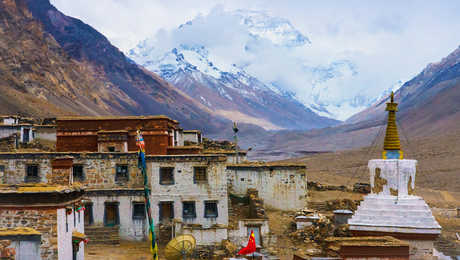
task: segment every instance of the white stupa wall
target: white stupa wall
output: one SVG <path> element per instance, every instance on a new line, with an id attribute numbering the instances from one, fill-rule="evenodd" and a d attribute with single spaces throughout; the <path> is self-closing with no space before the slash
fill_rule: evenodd
<path id="1" fill-rule="evenodd" d="M 386 195 L 392 195 L 396 191 L 399 198 L 410 196 L 408 187 L 415 190 L 415 182 L 416 168 L 417 160 L 384 159 L 375 159 L 369 161 L 368 166 L 370 173 L 370 182 L 372 189 L 372 193 L 385 196 Z M 377 185 L 381 185 L 383 180 L 383 189 L 376 192 Z M 381 175 L 377 176 L 379 171 Z"/>
<path id="2" fill-rule="evenodd" d="M 368 166 L 370 171 L 371 194 L 368 194 L 361 203 L 348 223 L 351 231 L 360 232 L 371 232 L 405 235 L 410 234 L 415 239 L 402 239 L 410 243 L 410 259 L 432 259 L 433 253 L 433 236 L 439 235 L 441 231 L 441 227 L 437 222 L 433 216 L 430 208 L 422 198 L 412 194 L 415 188 L 416 160 L 384 159 L 369 160 Z M 428 235 L 430 238 L 426 239 Z"/>

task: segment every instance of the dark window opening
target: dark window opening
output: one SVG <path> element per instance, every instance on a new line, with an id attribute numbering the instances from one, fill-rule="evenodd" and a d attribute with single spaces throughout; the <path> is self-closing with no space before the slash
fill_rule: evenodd
<path id="1" fill-rule="evenodd" d="M 118 165 L 116 166 L 116 170 L 115 181 L 118 182 L 127 182 L 129 179 L 128 170 L 128 166 L 126 165 Z"/>
<path id="2" fill-rule="evenodd" d="M 207 182 L 207 167 L 194 167 L 194 183 L 200 183 Z"/>
<path id="3" fill-rule="evenodd" d="M 187 219 L 196 218 L 196 213 L 195 202 L 193 201 L 189 201 L 191 202 L 183 202 L 183 219 Z"/>
<path id="4" fill-rule="evenodd" d="M 172 185 L 175 183 L 174 180 L 174 168 L 172 167 L 161 167 L 160 170 L 160 184 L 163 185 Z"/>
<path id="5" fill-rule="evenodd" d="M 167 222 L 171 221 L 174 217 L 174 209 L 173 202 L 160 202 L 159 205 L 159 212 L 160 222 Z"/>
<path id="6" fill-rule="evenodd" d="M 89 226 L 93 224 L 93 204 L 91 203 L 86 203 L 85 205 L 84 220 L 84 224 L 85 226 Z"/>
<path id="7" fill-rule="evenodd" d="M 115 152 L 115 147 L 111 146 L 109 148 L 108 146 L 108 151 L 111 152 Z"/>
<path id="8" fill-rule="evenodd" d="M 144 203 L 133 203 L 133 214 L 132 218 L 135 219 L 144 219 L 146 218 L 146 214 L 145 205 Z"/>
<path id="9" fill-rule="evenodd" d="M 83 165 L 74 165 L 73 168 L 73 177 L 74 181 L 83 181 L 85 180 L 84 171 Z"/>
<path id="10" fill-rule="evenodd" d="M 29 132 L 30 130 L 26 128 L 23 130 L 23 133 L 24 137 L 23 135 L 23 141 L 24 143 L 28 143 L 29 141 Z"/>
<path id="11" fill-rule="evenodd" d="M 25 182 L 40 182 L 39 172 L 39 168 L 38 165 L 27 165 L 26 170 L 26 175 Z"/>
<path id="12" fill-rule="evenodd" d="M 217 202 L 215 201 L 205 201 L 205 210 L 204 214 L 205 218 L 216 218 L 218 217 L 218 213 Z"/>

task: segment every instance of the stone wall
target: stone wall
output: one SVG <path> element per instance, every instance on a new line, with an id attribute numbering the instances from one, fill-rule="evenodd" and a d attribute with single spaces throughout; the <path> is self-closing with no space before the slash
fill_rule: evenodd
<path id="1" fill-rule="evenodd" d="M 238 221 L 238 225 L 237 229 L 229 230 L 229 240 L 233 243 L 239 247 L 242 246 L 246 246 L 249 238 L 250 229 L 254 227 L 258 227 L 260 231 L 261 246 L 266 247 L 272 244 L 272 237 L 270 234 L 268 219 L 242 219 Z"/>
<path id="2" fill-rule="evenodd" d="M 40 254 L 43 259 L 58 259 L 58 245 L 57 232 L 58 228 L 57 211 L 54 207 L 50 209 L 0 209 L 0 227 L 12 228 L 17 227 L 29 227 L 34 229 L 41 233 L 41 239 Z"/>
<path id="3" fill-rule="evenodd" d="M 81 182 L 85 189 L 129 188 L 138 187 L 143 187 L 143 180 L 141 172 L 137 167 L 137 153 L 131 153 L 47 153 L 43 153 L 16 153 L 0 154 L 0 166 L 4 166 L 4 182 L 8 184 L 16 184 L 24 182 L 26 174 L 27 165 L 38 165 L 39 170 L 40 182 L 49 182 L 48 178 L 50 177 L 52 172 L 51 161 L 58 157 L 69 156 L 73 157 L 73 165 L 82 165 L 85 178 Z M 116 165 L 127 165 L 129 177 L 126 181 L 115 181 Z"/>
<path id="4" fill-rule="evenodd" d="M 229 192 L 241 196 L 246 194 L 249 188 L 255 189 L 259 192 L 259 196 L 264 202 L 265 207 L 283 210 L 297 210 L 305 207 L 307 195 L 307 180 L 305 167 L 269 167 L 263 166 L 257 167 L 253 166 L 249 167 L 233 165 L 227 167 L 227 173 L 229 185 Z"/>
<path id="5" fill-rule="evenodd" d="M 14 260 L 16 252 L 15 252 L 14 248 L 11 248 L 11 241 L 9 240 L 0 240 L 0 259 L 5 260 Z"/>
<path id="6" fill-rule="evenodd" d="M 143 191 L 139 191 L 135 194 L 127 195 L 132 192 L 124 192 L 126 193 L 118 192 L 114 191 L 109 195 L 97 195 L 94 193 L 89 193 L 88 196 L 92 203 L 93 221 L 93 225 L 100 226 L 104 225 L 105 204 L 108 202 L 111 203 L 118 203 L 119 215 L 119 226 L 120 238 L 126 240 L 144 240 L 148 238 L 148 223 L 147 218 L 143 220 L 137 220 L 133 219 L 133 205 L 137 202 L 144 203 Z"/>
<path id="7" fill-rule="evenodd" d="M 159 160 L 148 162 L 148 167 L 150 174 L 150 179 L 152 190 L 152 215 L 156 221 L 159 217 L 159 208 L 158 203 L 164 201 L 173 202 L 174 208 L 174 217 L 189 224 L 201 224 L 203 227 L 208 228 L 216 224 L 228 225 L 228 208 L 227 181 L 225 173 L 225 157 L 207 156 L 188 156 L 188 160 L 175 161 Z M 174 167 L 174 185 L 160 185 L 159 175 L 160 167 Z M 182 201 L 195 201 L 196 218 L 183 220 L 182 216 Z M 204 218 L 204 201 L 217 201 L 218 213 L 218 218 Z M 194 183 L 194 167 L 198 166 L 207 167 L 207 182 L 199 183 Z"/>
<path id="8" fill-rule="evenodd" d="M 4 175 L 4 183 L 9 184 L 15 184 L 24 183 L 26 175 L 27 165 L 38 165 L 38 173 L 40 178 L 40 182 L 47 182 L 47 176 L 52 172 L 51 168 L 50 157 L 30 157 L 26 156 L 21 158 L 19 153 L 17 159 L 11 158 L 6 159 L 0 157 L 0 165 L 4 166 L 5 170 Z"/>

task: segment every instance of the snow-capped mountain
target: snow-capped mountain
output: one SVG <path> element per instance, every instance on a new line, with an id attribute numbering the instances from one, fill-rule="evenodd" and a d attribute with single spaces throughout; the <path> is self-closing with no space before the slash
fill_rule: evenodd
<path id="1" fill-rule="evenodd" d="M 203 46 L 191 46 L 181 45 L 157 58 L 157 62 L 146 61 L 142 64 L 148 69 L 157 73 L 166 80 L 179 88 L 217 114 L 234 121 L 256 124 L 268 130 L 293 129 L 305 129 L 329 126 L 337 123 L 337 121 L 318 116 L 295 99 L 292 94 L 278 89 L 274 86 L 266 85 L 234 64 L 225 71 L 218 67 L 210 60 L 208 50 Z M 133 51 L 130 56 L 139 63 L 140 58 Z"/>
<path id="2" fill-rule="evenodd" d="M 304 129 L 328 126 L 337 122 L 325 117 L 343 120 L 371 105 L 375 100 L 360 92 L 351 94 L 341 82 L 350 81 L 360 72 L 352 60 L 340 59 L 324 64 L 319 64 L 309 60 L 307 55 L 313 43 L 286 19 L 278 17 L 273 17 L 264 12 L 243 10 L 229 12 L 222 10 L 214 10 L 206 16 L 199 16 L 170 32 L 162 32 L 152 38 L 144 40 L 129 52 L 128 56 L 136 62 L 159 75 L 194 98 L 213 111 L 232 120 L 255 123 L 267 129 Z"/>

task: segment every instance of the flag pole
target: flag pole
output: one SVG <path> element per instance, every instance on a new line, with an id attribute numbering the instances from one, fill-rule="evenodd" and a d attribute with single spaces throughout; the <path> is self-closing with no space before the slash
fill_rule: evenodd
<path id="1" fill-rule="evenodd" d="M 146 168 L 145 155 L 145 144 L 142 136 L 140 130 L 137 130 L 137 146 L 139 147 L 138 158 L 138 168 L 140 168 L 143 176 L 144 182 L 144 189 L 145 209 L 147 213 L 149 225 L 149 230 L 150 248 L 152 255 L 152 260 L 158 260 L 158 249 L 155 236 L 154 225 L 153 220 L 151 215 L 150 196 L 150 190 L 148 182 L 148 177 Z"/>

